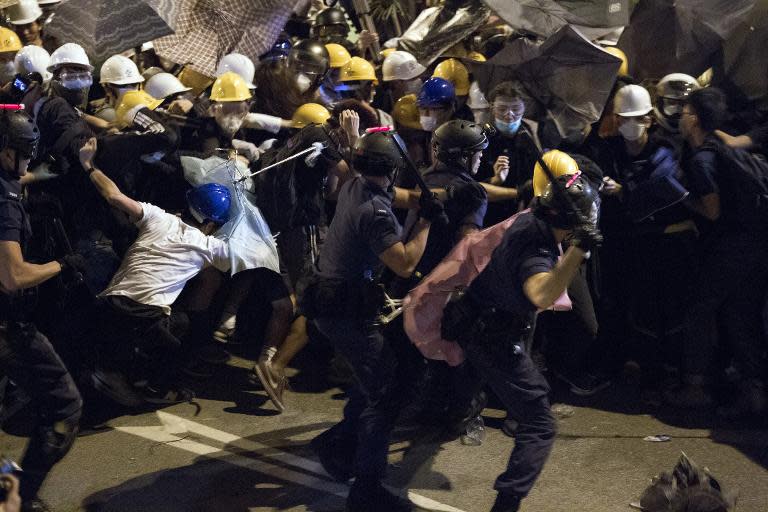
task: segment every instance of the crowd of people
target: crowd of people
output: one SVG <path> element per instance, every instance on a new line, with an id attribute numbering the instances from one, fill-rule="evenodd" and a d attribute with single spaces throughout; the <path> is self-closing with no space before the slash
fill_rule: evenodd
<path id="1" fill-rule="evenodd" d="M 409 504 L 383 488 L 389 435 L 397 420 L 440 424 L 455 435 L 463 434 L 494 392 L 509 413 L 503 431 L 517 440 L 508 467 L 495 483 L 499 494 L 492 511 L 516 511 L 543 467 L 556 435 L 547 379 L 559 379 L 576 395 L 590 397 L 630 375 L 648 397 L 681 408 L 713 407 L 727 420 L 766 414 L 766 351 L 764 314 L 768 287 L 768 165 L 759 153 L 768 150 L 768 125 L 733 111 L 723 91 L 678 72 L 639 84 L 628 74 L 627 59 L 615 46 L 604 49 L 623 61 L 599 121 L 564 134 L 543 116 L 527 118 L 533 97 L 520 82 L 504 81 L 483 90 L 468 63 L 488 60 L 516 35 L 501 23 L 484 28 L 428 65 L 367 30 L 355 30 L 354 14 L 339 7 L 313 8 L 304 25 L 292 21 L 271 49 L 256 61 L 235 52 L 220 57 L 214 77 L 162 58 L 149 47 L 112 56 L 96 68 L 81 45 L 45 36 L 45 23 L 52 1 L 23 0 L 6 10 L 8 25 L 0 28 L 0 372 L 5 389 L 22 388 L 39 411 L 38 425 L 22 460 L 22 510 L 49 510 L 37 495 L 48 472 L 75 442 L 83 408 L 83 386 L 95 391 L 92 396 L 134 409 L 193 401 L 190 379 L 206 383 L 241 345 L 260 351 L 251 372 L 280 413 L 288 408 L 286 368 L 309 341 L 334 349 L 330 373 L 349 374 L 344 420 L 311 442 L 328 474 L 344 482 L 355 477 L 346 505 L 351 511 L 410 510 Z M 443 317 L 443 338 L 460 346 L 466 359 L 456 366 L 425 359 L 405 332 L 401 318 L 381 318 L 382 291 L 400 300 L 428 276 L 462 239 L 504 222 L 505 234 L 476 279 L 452 295 Z M 569 308 L 551 308 L 567 292 Z"/>

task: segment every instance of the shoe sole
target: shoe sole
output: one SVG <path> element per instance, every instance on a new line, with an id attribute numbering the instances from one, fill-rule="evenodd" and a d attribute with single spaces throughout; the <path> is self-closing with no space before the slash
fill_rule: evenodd
<path id="1" fill-rule="evenodd" d="M 253 371 L 256 375 L 261 383 L 264 390 L 268 395 L 270 399 L 280 413 L 284 412 L 286 408 L 284 404 L 277 395 L 275 388 L 271 383 L 268 377 L 257 364 L 254 366 Z"/>
<path id="2" fill-rule="evenodd" d="M 91 374 L 91 381 L 95 389 L 119 404 L 128 407 L 137 407 L 143 405 L 144 401 L 137 395 L 135 399 L 126 397 L 126 396 L 116 392 L 111 386 L 100 378 L 95 374 Z"/>

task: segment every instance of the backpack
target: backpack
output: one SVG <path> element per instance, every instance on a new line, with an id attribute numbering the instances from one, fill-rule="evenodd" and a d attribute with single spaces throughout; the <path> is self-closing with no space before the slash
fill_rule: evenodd
<path id="1" fill-rule="evenodd" d="M 752 153 L 742 149 L 732 148 L 721 142 L 711 140 L 706 142 L 703 148 L 715 152 L 726 173 L 725 177 L 729 181 L 735 204 L 737 218 L 740 222 L 748 224 L 768 224 L 768 161 L 762 154 Z"/>

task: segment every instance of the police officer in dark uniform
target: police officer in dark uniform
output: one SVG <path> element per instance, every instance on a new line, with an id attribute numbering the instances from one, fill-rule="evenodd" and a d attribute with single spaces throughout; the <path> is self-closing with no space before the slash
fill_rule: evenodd
<path id="1" fill-rule="evenodd" d="M 0 112 L 0 375 L 6 375 L 30 396 L 38 409 L 39 420 L 21 463 L 24 470 L 21 487 L 21 495 L 24 501 L 23 510 L 48 510 L 47 506 L 37 499 L 37 493 L 51 468 L 69 451 L 75 438 L 81 413 L 82 401 L 74 382 L 63 363 L 45 336 L 41 334 L 29 320 L 34 304 L 34 287 L 61 274 L 65 277 L 71 277 L 84 266 L 82 258 L 74 255 L 39 265 L 26 262 L 23 255 L 31 236 L 29 219 L 21 203 L 21 187 L 19 180 L 26 172 L 30 161 L 34 156 L 40 135 L 31 118 L 21 112 Z"/>
<path id="2" fill-rule="evenodd" d="M 357 53 L 357 47 L 348 38 L 349 28 L 344 11 L 336 7 L 330 7 L 318 12 L 314 20 L 312 28 L 312 35 L 324 44 L 334 43 L 342 45 L 351 53 Z"/>
<path id="3" fill-rule="evenodd" d="M 346 480 L 353 476 L 355 480 L 347 500 L 347 510 L 365 512 L 411 510 L 410 503 L 386 491 L 381 484 L 387 464 L 388 438 L 400 407 L 402 393 L 399 387 L 397 355 L 375 324 L 379 304 L 371 290 L 378 288 L 374 280 L 382 264 L 404 278 L 410 276 L 423 254 L 432 221 L 443 215 L 443 206 L 435 197 L 424 195 L 420 201 L 420 219 L 415 223 L 408 243 L 401 242 L 401 228 L 392 210 L 393 186 L 398 170 L 405 165 L 394 138 L 393 131 L 364 134 L 355 145 L 352 165 L 363 175 L 346 182 L 340 190 L 337 208 L 321 253 L 316 275 L 301 297 L 300 304 L 306 315 L 348 361 L 354 370 L 356 382 L 348 392 L 349 398 L 342 421 L 312 441 L 325 469 L 337 479 Z"/>
<path id="4" fill-rule="evenodd" d="M 444 339 L 459 341 L 468 360 L 491 387 L 519 423 L 515 436 L 515 445 L 505 472 L 497 478 L 495 487 L 499 493 L 491 512 L 514 512 L 519 510 L 521 500 L 528 494 L 544 465 L 555 439 L 555 423 L 551 414 L 547 395 L 550 388 L 522 346 L 537 310 L 549 308 L 573 280 L 590 249 L 599 243 L 601 237 L 596 227 L 587 220 L 591 218 L 597 194 L 585 179 L 578 175 L 567 175 L 557 178 L 562 188 L 549 185 L 543 195 L 535 201 L 531 212 L 523 212 L 508 230 L 487 266 L 471 284 L 463 296 L 446 307 L 442 328 Z M 558 263 L 560 244 L 568 236 L 572 243 Z M 581 214 L 568 213 L 571 208 L 578 209 Z M 572 201 L 564 200 L 566 193 Z"/>

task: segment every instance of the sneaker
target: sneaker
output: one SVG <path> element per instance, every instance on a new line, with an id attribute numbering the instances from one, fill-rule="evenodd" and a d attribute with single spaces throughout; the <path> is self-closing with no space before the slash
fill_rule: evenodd
<path id="1" fill-rule="evenodd" d="M 29 500 L 23 500 L 21 507 L 21 512 L 52 512 L 53 510 L 47 503 L 37 498 Z"/>
<path id="2" fill-rule="evenodd" d="M 91 375 L 91 381 L 95 389 L 119 404 L 128 407 L 137 407 L 143 405 L 144 402 L 142 398 L 128 382 L 123 374 L 116 372 L 105 371 L 97 368 Z"/>
<path id="3" fill-rule="evenodd" d="M 518 512 L 520 508 L 521 499 L 519 496 L 511 494 L 499 492 L 492 508 L 490 512 Z"/>
<path id="4" fill-rule="evenodd" d="M 325 432 L 311 440 L 310 445 L 318 456 L 320 462 L 327 474 L 340 482 L 347 482 L 352 478 L 353 470 L 352 472 L 354 453 L 344 458 L 344 450 L 338 450 L 338 444 L 328 439 L 328 433 Z"/>
<path id="5" fill-rule="evenodd" d="M 158 389 L 148 385 L 142 389 L 142 398 L 148 403 L 158 405 L 171 405 L 186 402 L 190 402 L 194 400 L 195 396 L 194 392 L 186 388 L 170 389 Z"/>
<path id="6" fill-rule="evenodd" d="M 269 361 L 260 359 L 254 367 L 253 372 L 258 378 L 263 388 L 267 393 L 269 397 L 279 412 L 285 412 L 285 404 L 283 398 L 283 394 L 287 386 L 287 378 L 284 372 L 276 372 Z"/>
<path id="7" fill-rule="evenodd" d="M 195 352 L 195 355 L 201 360 L 207 363 L 214 364 L 224 364 L 230 359 L 231 355 L 225 350 L 221 346 L 217 346 L 212 344 L 202 347 Z"/>
<path id="8" fill-rule="evenodd" d="M 578 396 L 587 397 L 592 396 L 609 387 L 612 383 L 607 379 L 602 379 L 596 376 L 586 373 L 581 373 L 571 376 L 563 373 L 555 372 L 556 376 L 565 383 L 569 385 L 570 392 Z"/>
<path id="9" fill-rule="evenodd" d="M 668 390 L 663 393 L 663 397 L 666 403 L 674 407 L 684 409 L 690 409 L 705 408 L 712 405 L 712 399 L 706 391 L 703 385 L 699 384 L 688 383 L 674 390 Z"/>
<path id="10" fill-rule="evenodd" d="M 413 504 L 406 498 L 401 497 L 387 490 L 379 481 L 373 482 L 366 482 L 356 479 L 351 488 L 346 503 L 346 512 L 409 512 L 413 510 Z"/>
<path id="11" fill-rule="evenodd" d="M 212 336 L 215 341 L 225 344 L 232 343 L 236 329 L 236 315 L 232 315 L 225 319 L 224 319 L 214 332 Z"/>
<path id="12" fill-rule="evenodd" d="M 182 372 L 188 376 L 197 379 L 207 379 L 212 377 L 214 373 L 211 364 L 196 358 L 195 358 L 190 361 L 182 368 Z"/>

